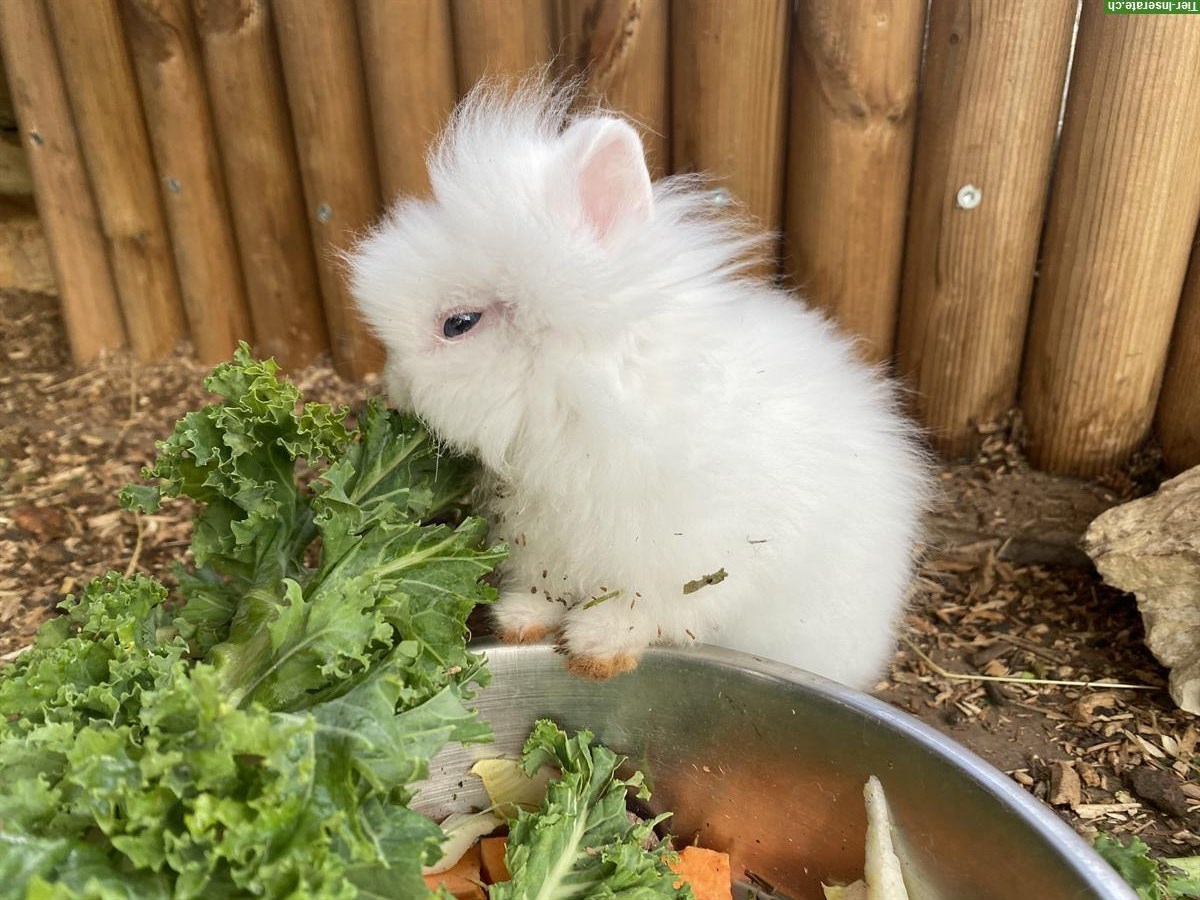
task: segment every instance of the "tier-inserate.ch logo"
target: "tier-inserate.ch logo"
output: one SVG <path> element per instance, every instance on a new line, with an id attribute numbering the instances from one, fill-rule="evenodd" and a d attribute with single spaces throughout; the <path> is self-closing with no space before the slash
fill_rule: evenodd
<path id="1" fill-rule="evenodd" d="M 1113 14 L 1200 14 L 1200 0 L 1103 0 L 1105 12 Z"/>

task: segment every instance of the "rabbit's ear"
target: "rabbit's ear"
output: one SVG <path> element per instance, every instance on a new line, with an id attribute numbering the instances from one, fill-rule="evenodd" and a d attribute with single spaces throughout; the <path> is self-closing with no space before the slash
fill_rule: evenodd
<path id="1" fill-rule="evenodd" d="M 648 221 L 652 214 L 652 187 L 639 135 L 629 124 L 615 117 L 591 117 L 575 121 L 562 135 L 567 160 L 575 174 L 582 217 L 602 242 L 623 226 Z"/>

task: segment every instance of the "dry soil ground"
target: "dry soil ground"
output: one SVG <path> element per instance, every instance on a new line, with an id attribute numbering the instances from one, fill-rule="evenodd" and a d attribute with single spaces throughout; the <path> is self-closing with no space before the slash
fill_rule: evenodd
<path id="1" fill-rule="evenodd" d="M 1010 775 L 1082 832 L 1137 833 L 1158 852 L 1170 856 L 1200 854 L 1200 721 L 1172 708 L 1163 673 L 1142 645 L 1141 626 L 1132 599 L 1101 584 L 1073 545 L 1085 524 L 1105 507 L 1154 487 L 1152 455 L 1097 483 L 1082 483 L 1030 473 L 1021 460 L 1019 420 L 990 427 L 978 462 L 944 470 L 945 499 L 931 529 L 930 546 L 890 674 L 876 693 L 958 740 Z M 140 520 L 118 508 L 114 493 L 152 459 L 154 441 L 166 435 L 179 415 L 207 402 L 200 380 L 207 370 L 183 355 L 160 365 L 138 366 L 119 354 L 81 372 L 71 367 L 53 297 L 0 293 L 0 657 L 22 647 L 66 592 L 107 569 L 142 570 L 161 575 L 188 543 L 187 511 L 178 505 Z M 295 378 L 308 397 L 356 404 L 365 392 L 338 380 L 327 367 L 316 366 Z M 1150 688 L 1079 688 L 1042 681 L 1111 681 Z"/>

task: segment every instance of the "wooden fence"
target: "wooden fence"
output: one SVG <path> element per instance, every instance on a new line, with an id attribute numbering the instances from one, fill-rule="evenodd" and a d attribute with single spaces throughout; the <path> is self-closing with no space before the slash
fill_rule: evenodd
<path id="1" fill-rule="evenodd" d="M 1200 254 L 1194 242 L 1200 210 L 1200 94 L 1191 83 L 1200 68 L 1200 16 L 1105 15 L 1099 1 L 1010 0 L 893 0 L 2 0 L 0 42 L 54 264 L 72 353 L 80 363 L 124 343 L 143 361 L 160 358 L 188 336 L 203 361 L 223 359 L 241 337 L 294 368 L 328 348 L 339 371 L 353 379 L 379 367 L 382 353 L 351 312 L 336 254 L 399 193 L 426 190 L 422 150 L 463 92 L 482 74 L 522 73 L 539 63 L 586 77 L 589 89 L 640 122 L 655 172 L 705 170 L 767 226 L 780 232 L 780 273 L 862 338 L 869 359 L 893 362 L 914 388 L 913 403 L 940 450 L 957 457 L 975 449 L 978 425 L 1021 405 L 1034 464 L 1057 471 L 1094 474 L 1121 461 L 1155 429 L 1172 467 L 1200 464 Z"/>

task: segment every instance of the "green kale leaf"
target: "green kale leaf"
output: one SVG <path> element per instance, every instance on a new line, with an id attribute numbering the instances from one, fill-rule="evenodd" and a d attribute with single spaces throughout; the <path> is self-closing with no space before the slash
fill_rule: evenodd
<path id="1" fill-rule="evenodd" d="M 1173 865 L 1173 859 L 1157 860 L 1151 856 L 1150 848 L 1135 835 L 1127 845 L 1110 836 L 1102 834 L 1095 839 L 1094 847 L 1135 891 L 1142 900 L 1194 900 L 1200 896 L 1200 866 L 1195 858 L 1179 860 L 1179 866 Z"/>
<path id="2" fill-rule="evenodd" d="M 558 768 L 562 775 L 548 783 L 545 801 L 535 813 L 521 810 L 510 828 L 505 860 L 512 880 L 491 887 L 490 900 L 570 900 L 574 898 L 611 898 L 615 900 L 653 900 L 657 898 L 693 898 L 690 886 L 674 887 L 678 879 L 667 866 L 672 854 L 665 841 L 647 851 L 643 845 L 666 815 L 632 825 L 627 816 L 627 794 L 632 789 L 641 800 L 650 798 L 640 772 L 624 780 L 616 775 L 624 759 L 601 745 L 592 746 L 592 733 L 581 731 L 571 738 L 550 721 L 539 720 L 523 748 L 522 767 L 531 778 L 544 764 Z"/>
<path id="3" fill-rule="evenodd" d="M 153 512 L 168 498 L 185 497 L 196 505 L 190 565 L 176 564 L 177 597 L 152 577 L 106 575 L 63 604 L 63 615 L 43 625 L 32 648 L 0 672 L 0 876 L 12 895 L 30 898 L 426 896 L 420 868 L 438 857 L 442 830 L 409 809 L 413 783 L 427 776 L 429 759 L 447 742 L 487 741 L 491 732 L 466 704 L 488 676 L 482 658 L 467 651 L 466 615 L 496 595 L 482 580 L 505 551 L 487 544 L 487 526 L 460 509 L 473 475 L 469 462 L 444 454 L 418 422 L 370 402 L 350 427 L 346 410 L 305 402 L 271 362 L 254 361 L 244 345 L 205 382 L 220 401 L 183 417 L 144 474 L 153 481 L 121 492 L 126 507 Z"/>

